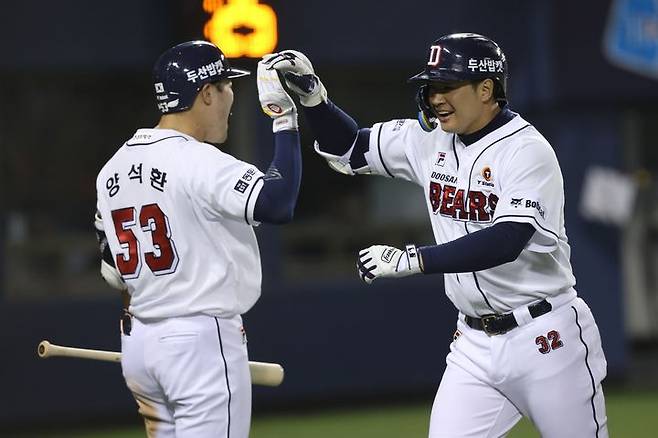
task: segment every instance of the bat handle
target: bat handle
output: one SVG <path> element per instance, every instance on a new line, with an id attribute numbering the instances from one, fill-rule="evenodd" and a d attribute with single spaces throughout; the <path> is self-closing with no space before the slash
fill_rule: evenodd
<path id="1" fill-rule="evenodd" d="M 43 340 L 45 341 L 41 341 L 38 345 L 37 352 L 39 357 L 42 358 L 48 357 L 48 355 L 49 349 L 51 344 L 47 341 Z"/>

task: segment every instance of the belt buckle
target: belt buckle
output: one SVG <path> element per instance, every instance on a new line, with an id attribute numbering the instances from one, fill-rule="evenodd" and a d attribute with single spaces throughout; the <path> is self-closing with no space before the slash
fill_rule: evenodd
<path id="1" fill-rule="evenodd" d="M 490 336 L 503 334 L 507 332 L 507 330 L 497 330 L 493 329 L 490 325 L 492 321 L 498 320 L 498 315 L 493 314 L 491 315 L 486 315 L 480 318 L 482 324 L 483 330 L 486 334 Z"/>

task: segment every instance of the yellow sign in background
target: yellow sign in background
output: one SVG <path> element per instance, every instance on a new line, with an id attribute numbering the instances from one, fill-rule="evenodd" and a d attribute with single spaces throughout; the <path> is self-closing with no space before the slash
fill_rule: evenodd
<path id="1" fill-rule="evenodd" d="M 203 9 L 212 15 L 211 19 L 207 22 L 204 28 L 204 34 L 206 38 L 221 48 L 225 55 L 230 58 L 245 57 L 260 58 L 265 54 L 273 52 L 276 46 L 278 37 L 277 30 L 277 18 L 273 9 L 268 5 L 259 3 L 258 0 L 203 0 Z"/>

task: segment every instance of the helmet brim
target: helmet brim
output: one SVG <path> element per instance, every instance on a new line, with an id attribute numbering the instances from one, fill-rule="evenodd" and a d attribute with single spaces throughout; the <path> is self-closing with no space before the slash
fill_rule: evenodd
<path id="1" fill-rule="evenodd" d="M 231 68 L 227 73 L 226 78 L 228 79 L 232 79 L 236 78 L 250 75 L 252 73 L 249 71 L 235 68 Z"/>
<path id="2" fill-rule="evenodd" d="M 444 70 L 434 71 L 430 72 L 426 71 L 423 71 L 411 77 L 406 81 L 409 83 L 418 83 L 441 82 L 447 83 L 460 82 L 473 79 L 466 74 Z"/>
<path id="3" fill-rule="evenodd" d="M 410 83 L 424 82 L 428 82 L 430 80 L 428 75 L 427 72 L 423 71 L 419 73 L 409 78 L 408 78 L 407 82 Z"/>

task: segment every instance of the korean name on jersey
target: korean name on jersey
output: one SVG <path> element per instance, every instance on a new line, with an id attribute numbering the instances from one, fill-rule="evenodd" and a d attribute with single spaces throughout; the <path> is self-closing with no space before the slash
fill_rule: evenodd
<path id="1" fill-rule="evenodd" d="M 258 245 L 252 228 L 254 204 L 262 187 L 262 173 L 255 167 L 220 151 L 215 147 L 173 130 L 161 129 L 139 129 L 103 167 L 97 179 L 98 206 L 113 257 L 131 295 L 131 311 L 135 316 L 145 318 L 161 318 L 200 313 L 223 317 L 244 313 L 255 303 L 260 294 L 261 272 Z"/>

